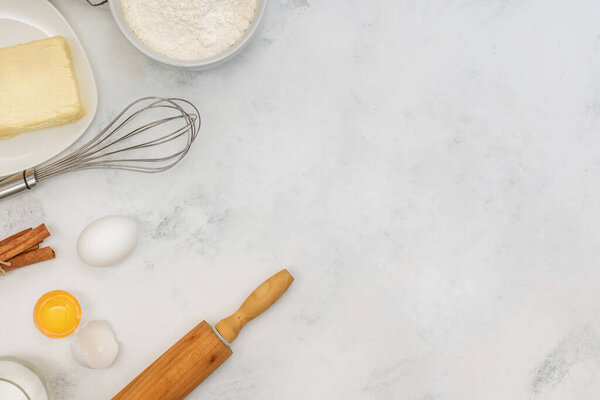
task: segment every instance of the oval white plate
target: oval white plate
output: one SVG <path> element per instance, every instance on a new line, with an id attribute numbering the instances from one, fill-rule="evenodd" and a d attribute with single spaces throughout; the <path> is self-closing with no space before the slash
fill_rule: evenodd
<path id="1" fill-rule="evenodd" d="M 87 111 L 86 115 L 78 121 L 57 127 L 37 130 L 23 133 L 9 139 L 0 139 L 0 176 L 13 174 L 38 165 L 50 159 L 66 149 L 72 144 L 86 131 L 93 119 L 97 109 L 97 94 L 95 82 L 92 70 L 84 50 L 75 34 L 68 23 L 54 6 L 46 0 L 0 0 L 0 47 L 5 47 L 57 35 L 63 36 L 69 44 L 72 56 L 82 102 Z"/>

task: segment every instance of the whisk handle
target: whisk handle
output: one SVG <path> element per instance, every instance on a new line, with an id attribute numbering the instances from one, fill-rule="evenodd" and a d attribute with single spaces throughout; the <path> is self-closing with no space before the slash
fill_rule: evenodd
<path id="1" fill-rule="evenodd" d="M 0 181 L 0 199 L 2 199 L 22 191 L 33 188 L 38 182 L 35 175 L 35 169 L 32 168 L 8 177 Z"/>

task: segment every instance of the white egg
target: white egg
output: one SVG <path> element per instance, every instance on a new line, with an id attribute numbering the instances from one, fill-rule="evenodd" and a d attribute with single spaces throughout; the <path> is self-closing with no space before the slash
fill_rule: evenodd
<path id="1" fill-rule="evenodd" d="M 83 366 L 96 369 L 108 368 L 114 361 L 118 354 L 119 346 L 115 338 L 114 333 L 108 323 L 104 321 L 91 321 L 82 326 L 75 335 L 71 345 L 74 358 Z"/>
<path id="2" fill-rule="evenodd" d="M 82 231 L 78 239 L 77 248 L 80 258 L 87 264 L 92 266 L 101 267 L 113 265 L 122 261 L 129 256 L 136 246 L 138 234 L 138 229 L 137 222 L 133 219 L 128 217 L 115 215 L 103 217 L 92 222 Z"/>

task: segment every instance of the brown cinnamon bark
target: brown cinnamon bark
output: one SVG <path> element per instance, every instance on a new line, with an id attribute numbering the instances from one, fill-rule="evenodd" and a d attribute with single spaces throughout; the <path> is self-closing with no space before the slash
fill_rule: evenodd
<path id="1" fill-rule="evenodd" d="M 13 235 L 12 235 L 5 239 L 0 241 L 0 247 L 4 246 L 5 245 L 13 240 L 32 230 L 32 228 L 28 228 L 24 230 Z"/>
<path id="2" fill-rule="evenodd" d="M 16 269 L 36 263 L 49 260 L 55 258 L 55 254 L 54 250 L 50 247 L 44 247 L 39 249 L 38 249 L 21 254 L 8 260 L 9 266 L 2 266 L 2 269 L 7 272 Z"/>
<path id="3" fill-rule="evenodd" d="M 0 261 L 6 261 L 12 258 L 43 241 L 43 240 L 51 235 L 44 224 L 41 225 L 12 240 L 0 247 Z"/>
<path id="4" fill-rule="evenodd" d="M 22 253 L 21 254 L 35 250 L 39 249 L 40 248 L 39 244 L 37 244 L 27 249 Z"/>

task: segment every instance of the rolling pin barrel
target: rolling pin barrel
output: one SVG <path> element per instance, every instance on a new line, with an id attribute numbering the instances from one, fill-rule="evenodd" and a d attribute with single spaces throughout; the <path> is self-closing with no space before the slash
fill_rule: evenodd
<path id="1" fill-rule="evenodd" d="M 232 351 L 229 346 L 211 327 L 207 322 L 203 321 L 194 328 L 161 356 L 111 400 L 182 400 L 190 393 L 231 355 Z M 216 329 L 227 342 L 231 342 L 238 334 L 243 325 L 266 310 L 281 297 L 293 281 L 293 277 L 284 269 L 271 277 L 257 288 L 234 314 L 222 320 L 216 325 Z"/>
<path id="2" fill-rule="evenodd" d="M 227 359 L 232 353 L 231 349 L 215 334 L 207 322 L 203 321 L 199 324 L 169 349 L 111 400 L 182 400 Z"/>
<path id="3" fill-rule="evenodd" d="M 35 170 L 32 168 L 8 177 L 0 181 L 0 199 L 10 196 L 19 192 L 33 188 L 37 183 L 36 175 L 35 174 Z"/>

